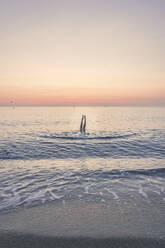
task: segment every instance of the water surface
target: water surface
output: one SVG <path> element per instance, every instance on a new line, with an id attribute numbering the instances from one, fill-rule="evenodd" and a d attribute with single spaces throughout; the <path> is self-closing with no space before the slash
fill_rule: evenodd
<path id="1" fill-rule="evenodd" d="M 43 204 L 49 202 L 64 202 L 68 200 L 77 200 L 96 202 L 120 201 L 122 199 L 142 198 L 149 202 L 151 198 L 158 197 L 165 202 L 165 112 L 163 107 L 152 107 L 148 108 L 144 107 L 14 107 L 0 107 L 0 210 L 12 210 L 16 208 Z M 81 116 L 83 114 L 87 115 L 87 127 L 86 134 L 81 134 L 79 131 Z"/>

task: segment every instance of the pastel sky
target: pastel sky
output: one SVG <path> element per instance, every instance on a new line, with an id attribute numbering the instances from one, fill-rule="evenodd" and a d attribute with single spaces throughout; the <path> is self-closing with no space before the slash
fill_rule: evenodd
<path id="1" fill-rule="evenodd" d="M 0 10 L 1 14 L 0 21 L 0 105 L 8 105 L 12 101 L 19 105 L 68 105 L 72 104 L 83 105 L 95 104 L 112 105 L 165 105 L 165 0 L 11 0 L 0 0 Z"/>

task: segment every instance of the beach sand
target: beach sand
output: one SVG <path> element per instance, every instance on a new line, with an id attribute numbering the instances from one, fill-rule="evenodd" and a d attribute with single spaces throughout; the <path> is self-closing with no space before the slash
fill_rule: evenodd
<path id="1" fill-rule="evenodd" d="M 9 233 L 7 234 L 0 234 L 0 238 L 1 242 L 0 244 L 2 248 L 10 248 L 8 247 L 17 248 L 57 248 L 111 248 L 155 248 L 159 247 L 160 248 L 164 248 L 165 246 L 165 241 L 162 240 L 142 238 L 107 238 L 103 239 L 91 238 L 84 238 L 80 237 L 78 238 L 64 238 L 43 236 L 24 234 Z"/>
<path id="2" fill-rule="evenodd" d="M 32 247 L 36 248 L 49 247 L 102 247 L 130 247 L 128 248 L 137 247 L 151 247 L 165 247 L 165 219 L 164 202 L 158 198 L 146 199 L 139 198 L 133 199 L 130 198 L 126 200 L 112 201 L 108 203 L 76 201 L 61 202 L 52 204 L 47 204 L 40 206 L 36 206 L 29 208 L 21 208 L 11 212 L 0 214 L 0 247 L 4 248 L 7 247 L 17 248 Z"/>

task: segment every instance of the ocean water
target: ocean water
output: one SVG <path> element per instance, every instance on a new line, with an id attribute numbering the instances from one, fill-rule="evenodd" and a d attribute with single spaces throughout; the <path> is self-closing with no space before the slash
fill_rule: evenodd
<path id="1" fill-rule="evenodd" d="M 54 107 L 0 107 L 0 211 L 9 210 L 11 211 L 18 208 L 24 208 L 44 204 L 51 202 L 55 203 L 59 201 L 63 203 L 74 199 L 91 202 L 102 202 L 106 204 L 110 201 L 118 201 L 136 198 L 142 198 L 149 202 L 151 198 L 158 197 L 161 201 L 165 203 L 165 107 L 159 107 Z M 81 117 L 84 113 L 87 118 L 87 129 L 85 135 L 79 132 Z"/>

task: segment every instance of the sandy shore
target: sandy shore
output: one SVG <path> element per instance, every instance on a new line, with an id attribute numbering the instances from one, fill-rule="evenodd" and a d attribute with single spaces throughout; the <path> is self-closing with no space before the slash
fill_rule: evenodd
<path id="1" fill-rule="evenodd" d="M 128 248 L 137 247 L 151 247 L 165 247 L 165 219 L 164 202 L 156 198 L 149 201 L 145 199 L 132 199 L 109 202 L 109 204 L 99 203 L 90 203 L 78 201 L 74 201 L 63 203 L 50 204 L 28 208 L 19 209 L 13 212 L 0 214 L 0 247 L 4 248 L 7 247 L 17 248 L 36 247 L 44 248 L 55 247 L 108 247 L 130 247 Z"/>
<path id="2" fill-rule="evenodd" d="M 150 239 L 144 238 L 109 238 L 100 239 L 94 238 L 86 238 L 78 237 L 68 238 L 51 237 L 35 235 L 26 234 L 12 233 L 1 233 L 0 236 L 0 247 L 5 248 L 60 248 L 164 248 L 165 246 L 165 240 Z"/>

